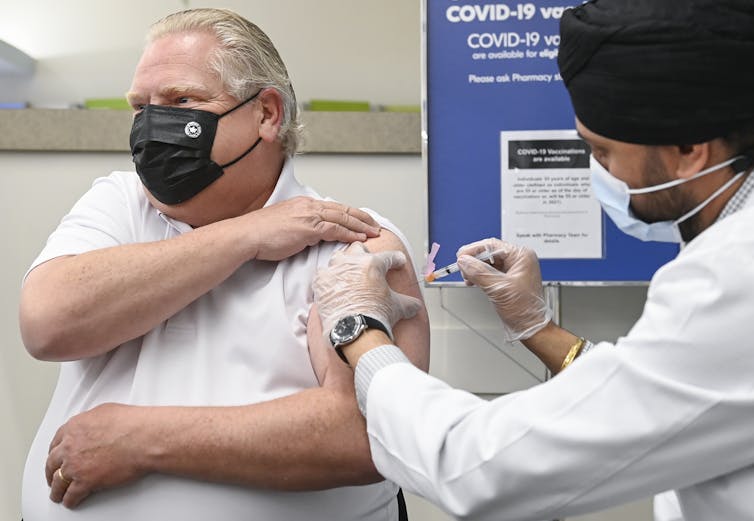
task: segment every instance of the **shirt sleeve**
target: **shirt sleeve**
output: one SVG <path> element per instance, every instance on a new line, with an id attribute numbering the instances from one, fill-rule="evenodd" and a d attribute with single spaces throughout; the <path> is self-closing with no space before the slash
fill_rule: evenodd
<path id="1" fill-rule="evenodd" d="M 684 488 L 754 464 L 754 396 L 754 359 L 750 352 L 749 316 L 754 306 L 754 263 L 748 262 L 754 244 L 722 247 L 719 242 L 698 248 L 659 272 L 653 281 L 643 315 L 631 332 L 613 346 L 602 344 L 552 380 L 527 390 L 488 401 L 449 386 L 407 364 L 391 363 L 374 372 L 366 394 L 367 426 L 373 460 L 380 473 L 413 493 L 426 497 L 456 518 L 482 520 L 535 520 L 560 518 L 598 510 L 674 488 Z"/>
<path id="2" fill-rule="evenodd" d="M 667 491 L 654 496 L 653 507 L 653 511 L 654 521 L 684 521 L 683 515 L 680 509 L 677 496 L 674 491 Z"/>
<path id="3" fill-rule="evenodd" d="M 90 251 L 134 242 L 134 233 L 131 216 L 132 210 L 128 191 L 134 188 L 129 186 L 125 178 L 126 173 L 115 173 L 110 176 L 96 179 L 91 187 L 75 204 L 48 239 L 42 251 L 34 261 L 25 276 L 37 266 L 56 257 L 81 254 Z"/>
<path id="4" fill-rule="evenodd" d="M 366 402 L 367 392 L 372 379 L 375 373 L 384 367 L 396 363 L 411 363 L 402 351 L 397 347 L 393 345 L 384 345 L 373 349 L 361 356 L 357 365 L 355 372 L 355 379 L 356 395 L 359 408 L 363 415 L 366 416 Z"/>

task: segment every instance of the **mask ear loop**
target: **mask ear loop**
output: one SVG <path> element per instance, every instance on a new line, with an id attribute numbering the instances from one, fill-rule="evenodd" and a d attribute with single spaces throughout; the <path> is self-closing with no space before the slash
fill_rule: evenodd
<path id="1" fill-rule="evenodd" d="M 746 171 L 741 171 L 723 185 L 701 203 L 694 209 L 675 220 L 675 224 L 680 224 L 702 210 L 711 201 L 717 197 L 726 190 L 744 175 Z"/>
<path id="2" fill-rule="evenodd" d="M 260 88 L 257 92 L 250 97 L 244 101 L 243 101 L 234 107 L 223 113 L 218 116 L 218 119 L 222 118 L 238 109 L 239 108 L 253 100 L 262 92 L 263 88 Z"/>
<path id="3" fill-rule="evenodd" d="M 694 209 L 685 214 L 676 220 L 674 224 L 678 224 L 688 219 L 700 211 L 710 202 L 726 190 L 738 180 L 744 176 L 754 163 L 750 155 L 752 151 L 748 151 L 743 154 L 733 159 L 730 163 L 731 167 L 737 174 L 724 184 Z"/>
<path id="4" fill-rule="evenodd" d="M 743 173 L 751 168 L 754 163 L 754 150 L 748 150 L 735 159 L 735 161 L 731 164 L 731 168 L 738 173 Z"/>
<path id="5" fill-rule="evenodd" d="M 648 187 L 631 189 L 628 191 L 630 195 L 635 195 L 655 192 L 676 186 L 704 176 L 717 171 L 731 164 L 735 172 L 741 172 L 738 166 L 744 162 L 747 166 L 752 161 L 745 155 L 740 155 L 730 159 L 701 171 L 689 178 L 685 179 L 678 179 L 657 185 Z"/>
<path id="6" fill-rule="evenodd" d="M 227 163 L 220 166 L 221 170 L 227 168 L 233 165 L 242 159 L 254 150 L 257 146 L 262 140 L 261 135 L 248 149 L 235 159 Z M 263 88 L 260 88 L 257 92 L 246 100 L 240 103 L 234 107 L 219 116 L 218 120 L 219 119 L 229 114 L 246 104 L 253 100 L 262 92 Z"/>
<path id="7" fill-rule="evenodd" d="M 255 149 L 258 144 L 262 141 L 261 135 L 251 146 L 251 147 L 235 159 L 223 165 L 220 165 L 220 168 L 224 169 L 233 165 L 242 159 L 252 151 Z"/>

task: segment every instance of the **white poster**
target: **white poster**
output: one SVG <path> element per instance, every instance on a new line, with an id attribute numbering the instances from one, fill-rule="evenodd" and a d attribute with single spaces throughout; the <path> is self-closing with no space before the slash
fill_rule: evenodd
<path id="1" fill-rule="evenodd" d="M 573 130 L 562 131 L 527 131 L 501 132 L 501 223 L 502 237 L 508 241 L 530 247 L 543 259 L 591 259 L 603 257 L 602 208 L 591 192 L 589 164 L 589 148 Z"/>

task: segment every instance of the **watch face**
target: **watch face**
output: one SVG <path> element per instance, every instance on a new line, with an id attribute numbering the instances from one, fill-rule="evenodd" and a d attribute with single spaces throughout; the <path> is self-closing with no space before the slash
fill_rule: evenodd
<path id="1" fill-rule="evenodd" d="M 330 337 L 331 341 L 334 345 L 338 345 L 350 342 L 356 337 L 361 328 L 361 321 L 359 316 L 353 315 L 351 316 L 346 316 L 338 321 L 332 331 Z"/>

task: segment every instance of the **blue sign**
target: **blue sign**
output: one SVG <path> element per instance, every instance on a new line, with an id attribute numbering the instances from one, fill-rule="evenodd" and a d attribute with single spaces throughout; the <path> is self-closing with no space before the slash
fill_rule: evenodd
<path id="1" fill-rule="evenodd" d="M 455 261 L 455 252 L 459 246 L 479 239 L 501 236 L 501 133 L 513 131 L 567 130 L 574 128 L 574 114 L 565 88 L 558 72 L 559 20 L 565 9 L 580 2 L 564 0 L 539 0 L 528 2 L 508 2 L 477 0 L 425 0 L 426 37 L 426 102 L 429 199 L 429 241 L 443 245 L 435 262 L 441 266 Z M 552 282 L 631 282 L 648 281 L 659 267 L 676 256 L 679 247 L 672 244 L 641 242 L 620 232 L 603 213 L 602 234 L 602 258 L 541 259 L 543 279 Z M 442 281 L 460 281 L 457 274 Z"/>

